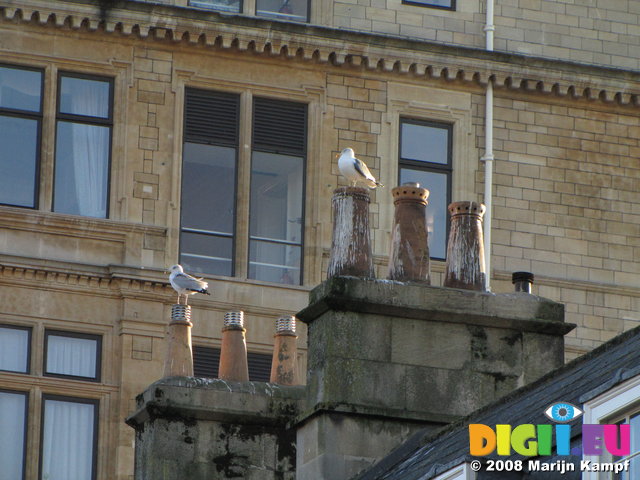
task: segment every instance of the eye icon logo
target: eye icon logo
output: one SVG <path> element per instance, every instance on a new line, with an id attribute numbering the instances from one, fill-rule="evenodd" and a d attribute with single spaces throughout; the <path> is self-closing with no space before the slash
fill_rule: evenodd
<path id="1" fill-rule="evenodd" d="M 550 420 L 561 423 L 566 423 L 574 420 L 580 417 L 583 412 L 576 406 L 566 402 L 559 402 L 551 405 L 543 412 Z"/>

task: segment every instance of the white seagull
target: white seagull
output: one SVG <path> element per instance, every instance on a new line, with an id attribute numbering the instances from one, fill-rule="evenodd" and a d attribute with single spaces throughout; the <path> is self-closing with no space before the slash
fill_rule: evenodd
<path id="1" fill-rule="evenodd" d="M 185 300 L 185 306 L 187 303 L 188 295 L 199 293 L 210 295 L 208 291 L 208 283 L 202 280 L 184 273 L 182 265 L 175 265 L 170 268 L 170 276 L 169 278 L 171 285 L 178 294 L 178 304 L 180 304 L 181 297 L 184 296 Z"/>
<path id="2" fill-rule="evenodd" d="M 384 186 L 376 180 L 371 173 L 366 164 L 354 156 L 354 152 L 352 148 L 344 148 L 341 153 L 338 162 L 339 171 L 345 178 L 351 182 L 351 186 L 356 186 L 357 183 L 363 183 L 371 189 Z"/>

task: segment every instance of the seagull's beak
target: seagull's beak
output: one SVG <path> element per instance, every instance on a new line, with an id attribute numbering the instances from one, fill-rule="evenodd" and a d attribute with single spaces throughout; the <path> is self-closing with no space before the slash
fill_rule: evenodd
<path id="1" fill-rule="evenodd" d="M 336 158 L 340 157 L 340 153 L 336 153 L 335 155 L 335 159 Z"/>

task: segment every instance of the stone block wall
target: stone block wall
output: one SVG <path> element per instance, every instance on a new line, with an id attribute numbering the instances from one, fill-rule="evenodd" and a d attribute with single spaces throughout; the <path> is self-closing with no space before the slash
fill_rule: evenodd
<path id="1" fill-rule="evenodd" d="M 567 320 L 578 325 L 578 329 L 567 336 L 569 359 L 637 324 L 640 320 L 637 314 L 640 299 L 636 287 L 640 282 L 640 267 L 634 260 L 640 253 L 640 208 L 637 203 L 640 186 L 640 166 L 635 158 L 640 151 L 640 121 L 631 108 L 598 108 L 581 99 L 571 103 L 542 103 L 532 97 L 498 96 L 495 100 L 495 155 L 493 241 L 492 261 L 495 269 L 506 273 L 521 270 L 534 272 L 540 279 L 534 290 L 542 296 L 564 303 L 567 309 Z M 482 110 L 483 98 L 477 96 L 478 110 Z M 478 118 L 477 130 L 482 131 L 483 119 Z M 482 191 L 482 183 L 477 183 L 477 192 Z M 484 179 L 480 171 L 477 180 Z"/>

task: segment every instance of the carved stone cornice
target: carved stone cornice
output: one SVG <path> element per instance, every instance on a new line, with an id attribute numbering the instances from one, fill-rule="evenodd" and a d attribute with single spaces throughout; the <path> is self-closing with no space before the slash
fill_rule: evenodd
<path id="1" fill-rule="evenodd" d="M 159 43 L 176 42 L 195 47 L 247 52 L 299 61 L 329 63 L 333 65 L 433 79 L 472 83 L 483 86 L 492 80 L 497 88 L 546 93 L 561 97 L 578 98 L 636 106 L 640 103 L 640 72 L 534 57 L 511 53 L 498 52 L 379 34 L 358 32 L 322 26 L 293 23 L 179 7 L 124 0 L 112 2 L 107 10 L 100 7 L 106 3 L 98 0 L 8 0 L 0 8 L 0 18 L 6 22 L 27 23 L 71 31 L 99 32 L 150 40 Z"/>

